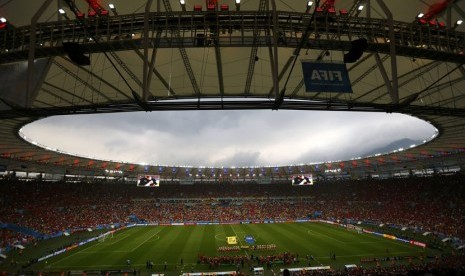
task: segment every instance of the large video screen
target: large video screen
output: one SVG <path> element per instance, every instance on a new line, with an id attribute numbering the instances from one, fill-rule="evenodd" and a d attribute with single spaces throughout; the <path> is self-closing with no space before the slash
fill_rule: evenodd
<path id="1" fill-rule="evenodd" d="M 160 181 L 160 176 L 158 175 L 139 175 L 137 179 L 137 186 L 140 187 L 159 187 Z"/>
<path id="2" fill-rule="evenodd" d="M 313 185 L 313 179 L 311 174 L 307 175 L 297 175 L 292 177 L 292 185 L 296 186 L 309 185 Z"/>

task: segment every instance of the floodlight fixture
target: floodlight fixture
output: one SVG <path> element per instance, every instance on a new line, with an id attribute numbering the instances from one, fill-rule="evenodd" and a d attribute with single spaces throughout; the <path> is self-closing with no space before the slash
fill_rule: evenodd
<path id="1" fill-rule="evenodd" d="M 7 21 L 5 17 L 0 17 L 0 29 L 4 29 L 6 28 L 8 24 L 7 25 Z M 7 50 L 9 49 L 4 49 Z"/>
<path id="2" fill-rule="evenodd" d="M 422 18 L 424 15 L 425 14 L 421 12 L 417 14 L 417 18 Z"/>
<path id="3" fill-rule="evenodd" d="M 240 9 L 240 4 L 241 0 L 235 0 L 235 2 L 236 10 L 239 11 Z"/>
<path id="4" fill-rule="evenodd" d="M 313 1 L 308 1 L 306 7 L 306 12 L 308 13 L 313 5 Z"/>
<path id="5" fill-rule="evenodd" d="M 62 16 L 66 18 L 67 20 L 71 20 L 70 19 L 66 13 L 66 12 L 63 8 L 59 8 L 61 9 L 58 9 L 58 13 Z"/>
<path id="6" fill-rule="evenodd" d="M 363 10 L 365 6 L 362 4 L 360 4 L 357 9 L 358 9 L 359 12 Z"/>
<path id="7" fill-rule="evenodd" d="M 454 30 L 459 26 L 463 24 L 463 20 L 461 19 L 460 19 L 456 21 L 452 29 Z"/>
<path id="8" fill-rule="evenodd" d="M 179 1 L 182 9 L 182 11 L 186 11 L 186 5 L 185 0 L 181 0 Z"/>
<path id="9" fill-rule="evenodd" d="M 117 13 L 115 5 L 112 3 L 111 3 L 108 5 L 110 9 L 113 13 L 114 15 L 118 15 L 118 13 Z"/>

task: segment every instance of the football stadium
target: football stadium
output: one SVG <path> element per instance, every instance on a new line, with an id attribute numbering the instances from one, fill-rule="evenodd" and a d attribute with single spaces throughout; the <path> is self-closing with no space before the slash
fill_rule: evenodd
<path id="1" fill-rule="evenodd" d="M 465 275 L 465 23 L 465 2 L 461 0 L 132 0 L 0 0 L 0 274 L 7 275 Z M 340 128 L 334 124 L 338 116 L 352 118 L 353 113 L 375 120 L 375 127 L 353 119 L 361 128 L 337 134 L 316 162 L 306 146 L 324 147 L 303 130 L 322 133 L 324 128 L 307 126 L 306 121 L 323 121 L 325 129 Z M 147 139 L 154 143 L 164 141 L 159 149 L 148 148 L 140 155 L 151 158 L 146 162 L 126 156 L 143 142 L 143 129 L 132 114 L 144 114 L 158 132 Z M 101 135 L 118 138 L 105 142 L 116 157 L 101 156 L 100 146 L 91 143 L 99 138 L 90 134 L 106 129 L 96 119 L 109 115 L 119 115 L 101 121 L 119 131 Z M 231 120 L 231 116 L 252 119 L 260 111 L 271 112 L 254 131 L 231 134 L 229 125 L 245 125 L 248 120 Z M 417 125 L 412 119 L 430 127 L 428 137 L 398 140 Z M 260 144 L 269 146 L 279 159 L 259 160 Z M 246 136 L 259 142 L 245 155 Z M 164 143 L 172 138 L 163 127 L 175 129 L 177 144 Z M 353 150 L 349 155 L 336 155 L 344 142 Z M 400 126 L 406 117 L 412 120 L 402 128 L 388 129 L 388 122 Z M 184 157 L 186 146 L 195 149 L 196 158 Z M 54 137 L 52 144 L 38 139 L 38 134 Z M 368 140 L 386 144 L 367 150 Z M 375 114 L 398 115 L 379 122 Z M 229 144 L 238 149 L 232 153 L 220 149 Z M 193 111 L 189 121 L 176 115 Z M 62 142 L 77 146 L 74 150 L 63 149 Z M 216 153 L 216 161 L 209 162 L 210 149 Z M 354 139 L 374 132 L 375 138 Z M 125 138 L 131 132 L 141 135 L 137 138 Z M 220 125 L 213 131 L 205 126 Z"/>

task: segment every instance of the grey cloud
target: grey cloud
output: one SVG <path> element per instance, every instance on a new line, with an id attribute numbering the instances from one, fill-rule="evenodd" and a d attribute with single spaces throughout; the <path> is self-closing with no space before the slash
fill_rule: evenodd
<path id="1" fill-rule="evenodd" d="M 127 113 L 100 115 L 70 116 L 52 117 L 24 127 L 25 134 L 42 144 L 70 152 L 99 158 L 141 163 L 172 165 L 207 166 L 260 166 L 294 164 L 348 159 L 403 138 L 422 140 L 432 135 L 434 130 L 430 125 L 420 120 L 402 114 L 285 111 L 210 111 L 176 112 Z"/>

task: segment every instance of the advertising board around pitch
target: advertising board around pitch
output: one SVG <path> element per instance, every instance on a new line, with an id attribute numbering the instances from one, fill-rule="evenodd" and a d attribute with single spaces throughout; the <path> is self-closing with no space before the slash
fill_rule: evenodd
<path id="1" fill-rule="evenodd" d="M 342 93 L 352 93 L 352 89 L 347 69 L 345 63 L 334 63 L 318 61 L 308 61 L 303 60 L 302 65 L 303 74 L 306 90 L 306 92 L 319 92 Z"/>

